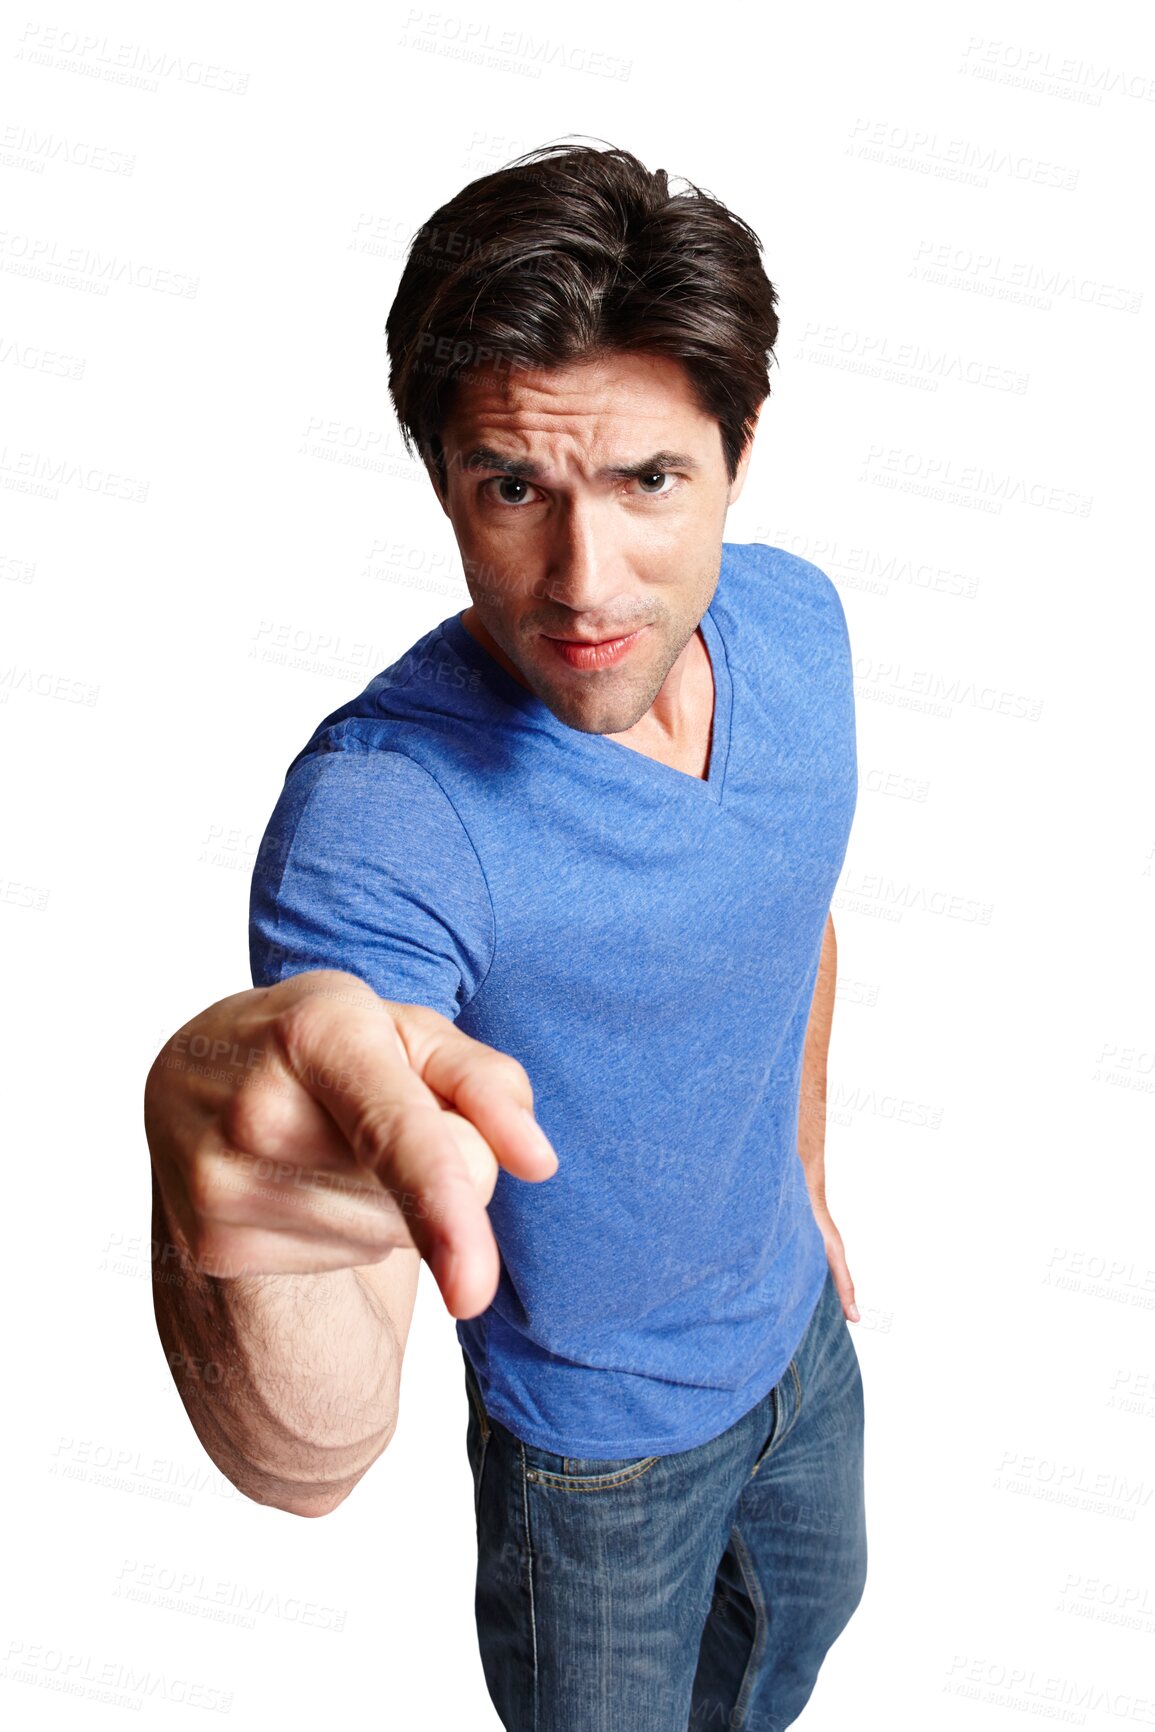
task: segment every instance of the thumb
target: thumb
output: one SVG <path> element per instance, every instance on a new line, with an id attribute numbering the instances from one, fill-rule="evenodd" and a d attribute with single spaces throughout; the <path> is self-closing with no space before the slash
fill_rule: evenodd
<path id="1" fill-rule="evenodd" d="M 846 1318 L 854 1322 L 860 1321 L 860 1314 L 856 1303 L 854 1285 L 847 1264 L 841 1236 L 831 1223 L 830 1231 L 824 1234 L 828 1261 L 835 1286 Z"/>

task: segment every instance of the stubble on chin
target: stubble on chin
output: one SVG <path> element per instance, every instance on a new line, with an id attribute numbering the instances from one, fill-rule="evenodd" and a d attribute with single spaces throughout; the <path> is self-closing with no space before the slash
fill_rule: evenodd
<path id="1" fill-rule="evenodd" d="M 624 733 L 637 725 L 650 710 L 679 654 L 679 650 L 665 658 L 656 671 L 647 675 L 629 670 L 608 670 L 604 692 L 596 693 L 589 675 L 581 676 L 585 694 L 560 680 L 544 677 L 533 687 L 541 700 L 567 726 L 586 733 L 615 735 Z M 610 674 L 615 682 L 612 693 L 609 684 Z"/>

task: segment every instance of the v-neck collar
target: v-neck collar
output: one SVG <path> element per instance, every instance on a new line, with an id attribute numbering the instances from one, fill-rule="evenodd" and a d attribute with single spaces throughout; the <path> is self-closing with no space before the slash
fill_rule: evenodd
<path id="1" fill-rule="evenodd" d="M 452 650 L 471 667 L 479 671 L 491 690 L 512 707 L 550 732 L 561 733 L 595 751 L 611 750 L 624 754 L 623 764 L 642 777 L 668 779 L 671 787 L 684 786 L 692 797 L 705 798 L 721 805 L 731 745 L 733 705 L 733 682 L 725 644 L 710 605 L 699 623 L 710 661 L 714 686 L 714 707 L 707 777 L 698 777 L 657 760 L 607 735 L 586 733 L 568 726 L 529 688 L 519 683 L 463 625 L 459 614 L 442 621 L 441 632 Z"/>

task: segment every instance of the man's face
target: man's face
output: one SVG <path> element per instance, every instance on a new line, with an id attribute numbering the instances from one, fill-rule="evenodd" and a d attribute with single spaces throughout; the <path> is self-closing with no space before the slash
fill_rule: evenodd
<path id="1" fill-rule="evenodd" d="M 448 488 L 441 502 L 452 523 L 472 603 L 466 624 L 565 724 L 585 732 L 621 734 L 646 715 L 697 628 L 718 584 L 725 513 L 740 491 L 751 449 L 747 444 L 734 484 L 727 480 L 719 425 L 696 405 L 686 371 L 676 360 L 635 353 L 616 353 L 605 359 L 556 369 L 482 374 L 459 381 L 443 437 Z M 628 643 L 585 654 L 566 653 L 557 639 L 610 640 L 629 635 Z"/>

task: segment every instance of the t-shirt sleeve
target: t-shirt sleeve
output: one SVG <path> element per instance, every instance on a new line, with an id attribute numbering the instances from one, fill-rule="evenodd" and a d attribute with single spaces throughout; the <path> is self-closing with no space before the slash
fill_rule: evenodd
<path id="1" fill-rule="evenodd" d="M 465 828 L 437 779 L 403 752 L 345 749 L 303 758 L 292 766 L 263 836 L 252 878 L 249 921 L 250 965 L 254 985 L 270 985 L 303 971 L 328 967 L 354 973 L 385 999 L 426 1005 L 454 1020 L 482 983 L 494 953 L 493 911 L 484 874 Z"/>

